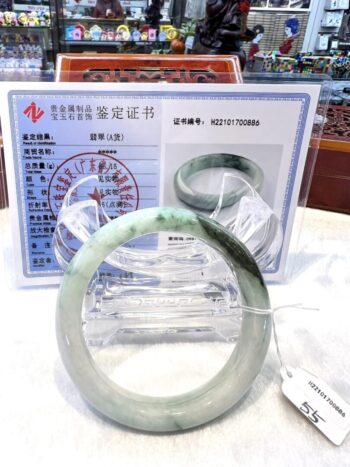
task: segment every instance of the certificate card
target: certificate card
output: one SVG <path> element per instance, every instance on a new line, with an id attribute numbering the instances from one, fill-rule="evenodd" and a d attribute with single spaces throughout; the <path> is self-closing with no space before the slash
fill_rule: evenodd
<path id="1" fill-rule="evenodd" d="M 84 194 L 85 198 L 97 200 L 111 219 L 135 210 L 155 206 L 178 206 L 190 208 L 177 197 L 174 187 L 174 173 L 186 162 L 201 155 L 222 153 L 238 155 L 254 162 L 263 171 L 264 179 L 260 194 L 277 215 L 282 225 L 284 238 L 281 251 L 264 273 L 267 280 L 283 280 L 292 228 L 321 85 L 217 84 L 147 84 L 39 83 L 8 83 L 1 91 L 1 112 L 14 244 L 16 274 L 19 285 L 59 284 L 62 272 L 53 253 L 52 238 L 58 214 L 67 190 L 86 176 L 97 175 L 100 190 L 87 190 Z M 219 189 L 217 185 L 204 184 L 199 190 L 204 193 Z M 210 176 L 211 184 L 216 177 Z"/>

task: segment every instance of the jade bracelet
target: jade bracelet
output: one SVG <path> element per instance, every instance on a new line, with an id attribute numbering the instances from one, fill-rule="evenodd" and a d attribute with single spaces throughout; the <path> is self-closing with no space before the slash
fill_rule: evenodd
<path id="1" fill-rule="evenodd" d="M 158 432 L 182 430 L 203 424 L 221 415 L 237 403 L 246 394 L 262 367 L 269 345 L 271 333 L 271 321 L 269 296 L 261 274 L 255 261 L 247 249 L 221 225 L 212 220 L 184 209 L 166 208 L 150 208 L 127 214 L 112 221 L 97 231 L 79 250 L 69 265 L 59 291 L 56 316 L 56 330 L 59 349 L 64 364 L 71 378 L 87 402 L 104 415 L 120 423 L 136 429 Z M 238 284 L 242 306 L 260 310 L 260 312 L 243 312 L 240 336 L 231 356 L 223 367 L 210 381 L 193 390 L 173 397 L 156 397 L 146 396 L 129 391 L 113 382 L 95 363 L 86 344 L 82 330 L 82 309 L 84 298 L 90 279 L 101 262 L 115 249 L 126 242 L 138 236 L 159 231 L 179 232 L 195 236 L 214 248 L 220 253 L 236 276 Z"/>
<path id="2" fill-rule="evenodd" d="M 263 184 L 264 177 L 262 169 L 254 162 L 241 156 L 223 153 L 209 154 L 197 157 L 190 160 L 181 166 L 177 171 L 174 177 L 174 189 L 179 199 L 188 205 L 195 208 L 207 210 L 214 210 L 219 201 L 220 195 L 216 194 L 196 191 L 189 186 L 189 178 L 196 173 L 202 170 L 213 168 L 224 168 L 235 169 L 247 175 L 250 183 L 256 191 L 259 191 Z M 229 191 L 224 193 L 223 198 L 222 207 L 226 207 L 235 204 L 243 196 L 249 192 L 249 187 L 245 184 L 238 189 Z"/>

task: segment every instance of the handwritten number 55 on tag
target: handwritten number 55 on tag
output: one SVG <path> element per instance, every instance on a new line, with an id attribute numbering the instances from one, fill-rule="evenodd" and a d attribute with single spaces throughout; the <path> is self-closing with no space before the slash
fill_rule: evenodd
<path id="1" fill-rule="evenodd" d="M 321 417 L 318 413 L 318 411 L 313 409 L 307 402 L 304 402 L 299 408 L 299 410 L 306 414 L 308 419 L 314 423 L 316 424 L 317 423 L 321 420 L 321 421 L 325 422 L 325 419 Z"/>
<path id="2" fill-rule="evenodd" d="M 292 368 L 288 367 L 281 371 L 283 380 L 282 387 L 282 392 L 305 417 L 334 444 L 341 445 L 350 430 L 350 405 L 323 381 L 314 375 L 300 368 Z"/>

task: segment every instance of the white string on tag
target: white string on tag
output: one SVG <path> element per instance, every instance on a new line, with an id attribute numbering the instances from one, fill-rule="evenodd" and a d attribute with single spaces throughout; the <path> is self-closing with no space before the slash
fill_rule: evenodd
<path id="1" fill-rule="evenodd" d="M 300 303 L 294 304 L 287 304 L 272 308 L 272 321 L 274 340 L 276 348 L 277 355 L 280 363 L 280 370 L 282 378 L 287 377 L 291 378 L 293 375 L 291 369 L 285 364 L 283 360 L 279 343 L 279 339 L 277 334 L 275 316 L 275 312 L 280 310 L 289 308 L 301 310 L 312 311 L 319 311 L 319 308 L 311 307 L 307 307 Z"/>
<path id="2" fill-rule="evenodd" d="M 260 309 L 241 305 L 237 307 L 247 312 L 262 314 L 272 314 L 272 319 L 273 335 L 276 348 L 277 355 L 280 363 L 280 371 L 283 377 L 284 376 L 293 377 L 292 373 L 290 369 L 284 362 L 281 351 L 280 347 L 279 340 L 276 328 L 275 313 L 283 309 L 295 309 L 309 311 L 319 311 L 319 308 L 315 307 L 304 306 L 302 303 L 297 303 L 293 304 L 288 304 L 282 305 L 268 309 Z"/>

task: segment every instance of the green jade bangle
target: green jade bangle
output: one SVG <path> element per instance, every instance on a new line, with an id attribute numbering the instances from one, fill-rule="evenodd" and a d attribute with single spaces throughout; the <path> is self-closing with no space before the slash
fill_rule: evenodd
<path id="1" fill-rule="evenodd" d="M 202 170 L 213 168 L 226 168 L 235 169 L 248 175 L 250 183 L 258 192 L 262 186 L 264 178 L 263 172 L 259 166 L 250 160 L 243 157 L 231 154 L 220 153 L 216 154 L 209 154 L 197 157 L 188 161 L 179 168 L 174 177 L 174 188 L 178 198 L 188 205 L 199 209 L 210 210 L 214 210 L 219 202 L 220 194 L 215 194 L 196 191 L 188 185 L 189 178 L 194 174 Z M 236 190 L 232 190 L 224 193 L 222 207 L 227 207 L 233 205 L 249 192 L 249 187 L 245 184 Z"/>
<path id="2" fill-rule="evenodd" d="M 116 219 L 99 229 L 79 250 L 69 265 L 59 291 L 56 316 L 56 328 L 58 344 L 61 356 L 68 373 L 87 402 L 104 415 L 120 423 L 137 429 L 155 432 L 162 432 L 182 430 L 203 424 L 221 415 L 241 400 L 251 386 L 262 367 L 269 345 L 271 334 L 271 321 L 269 296 L 261 274 L 255 261 L 246 248 L 224 228 L 214 221 L 184 209 L 166 208 L 150 208 L 130 213 Z M 82 309 L 84 298 L 90 279 L 101 262 L 115 249 L 124 243 L 138 236 L 159 231 L 179 232 L 196 236 L 217 250 L 235 273 L 241 295 L 242 306 L 260 310 L 260 312 L 243 312 L 240 337 L 228 361 L 212 379 L 198 388 L 179 395 L 168 397 L 151 397 L 132 392 L 116 384 L 96 365 L 86 345 L 82 330 Z"/>

